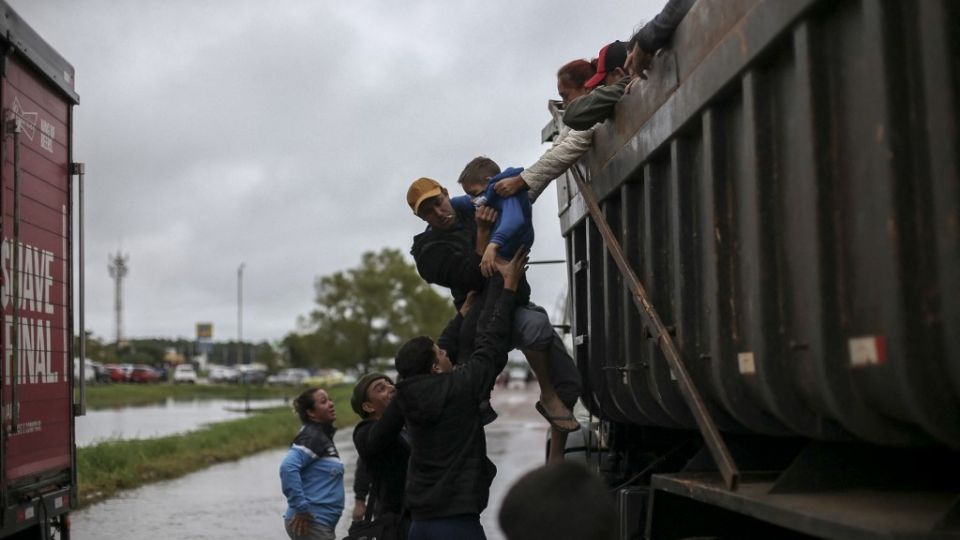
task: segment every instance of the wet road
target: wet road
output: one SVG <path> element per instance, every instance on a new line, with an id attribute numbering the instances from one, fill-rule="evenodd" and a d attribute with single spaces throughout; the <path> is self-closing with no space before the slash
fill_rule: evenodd
<path id="1" fill-rule="evenodd" d="M 285 501 L 280 490 L 278 468 L 286 448 L 261 453 L 236 462 L 221 464 L 179 479 L 145 486 L 73 514 L 73 533 L 76 540 L 108 540 L 133 538 L 152 539 L 286 539 L 281 516 L 285 508 Z M 534 384 L 526 391 L 497 389 L 494 393 L 494 406 L 500 415 L 497 421 L 487 427 L 488 456 L 497 464 L 498 473 L 491 488 L 490 505 L 481 518 L 489 540 L 502 540 L 496 520 L 502 498 L 513 481 L 528 470 L 542 464 L 545 444 L 545 424 L 532 407 L 536 397 Z M 347 508 L 338 526 L 338 538 L 345 536 L 352 507 L 352 482 L 356 455 L 350 437 L 350 430 L 340 430 L 335 440 L 347 469 L 345 480 L 347 491 Z"/>
<path id="2" fill-rule="evenodd" d="M 89 410 L 85 416 L 77 418 L 77 445 L 83 447 L 108 439 L 144 439 L 188 432 L 209 424 L 242 417 L 246 415 L 243 411 L 245 404 L 244 400 L 201 400 L 175 401 L 171 399 L 163 404 L 155 405 L 98 410 Z M 250 408 L 258 408 L 282 406 L 286 403 L 282 398 L 269 400 L 250 400 Z"/>

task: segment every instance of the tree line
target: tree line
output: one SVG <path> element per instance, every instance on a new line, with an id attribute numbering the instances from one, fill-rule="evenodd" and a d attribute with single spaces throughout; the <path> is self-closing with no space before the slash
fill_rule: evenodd
<path id="1" fill-rule="evenodd" d="M 228 365 L 253 362 L 263 363 L 272 371 L 282 366 L 313 369 L 326 368 L 369 370 L 377 358 L 392 358 L 399 344 L 418 335 L 437 336 L 454 313 L 450 299 L 439 294 L 421 279 L 414 266 L 407 261 L 399 249 L 385 248 L 380 251 L 363 253 L 359 266 L 316 278 L 314 284 L 315 308 L 309 313 L 298 317 L 295 329 L 276 342 L 243 343 L 242 352 L 236 341 L 207 343 L 209 362 Z M 86 347 L 87 358 L 104 363 L 126 363 L 159 366 L 166 362 L 171 348 L 189 361 L 199 350 L 196 342 L 188 339 L 132 339 L 120 344 L 105 342 L 88 332 Z"/>

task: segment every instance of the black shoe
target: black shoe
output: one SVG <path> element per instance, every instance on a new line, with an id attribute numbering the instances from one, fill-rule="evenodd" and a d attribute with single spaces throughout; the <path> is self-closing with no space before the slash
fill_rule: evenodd
<path id="1" fill-rule="evenodd" d="M 498 413 L 494 410 L 490 404 L 489 400 L 484 400 L 480 402 L 479 411 L 479 416 L 481 421 L 484 426 L 488 425 L 498 418 Z"/>

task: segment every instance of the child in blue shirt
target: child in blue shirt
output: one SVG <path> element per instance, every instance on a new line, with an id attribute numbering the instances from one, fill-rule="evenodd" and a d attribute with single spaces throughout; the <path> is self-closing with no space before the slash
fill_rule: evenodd
<path id="1" fill-rule="evenodd" d="M 494 272 L 494 260 L 499 256 L 509 261 L 520 247 L 530 250 L 534 240 L 534 231 L 532 221 L 532 205 L 526 193 L 517 193 L 508 197 L 501 197 L 493 188 L 499 180 L 515 176 L 522 172 L 523 168 L 510 168 L 501 172 L 500 167 L 490 158 L 480 156 L 468 163 L 459 177 L 458 181 L 467 195 L 451 198 L 450 202 L 456 210 L 469 206 L 479 207 L 488 206 L 498 211 L 498 216 L 481 260 L 481 271 L 485 277 L 490 277 Z"/>

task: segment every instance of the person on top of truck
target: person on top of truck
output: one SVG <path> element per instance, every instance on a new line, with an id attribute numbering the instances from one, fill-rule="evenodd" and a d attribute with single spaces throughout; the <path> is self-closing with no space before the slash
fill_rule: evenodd
<path id="1" fill-rule="evenodd" d="M 502 197 L 510 197 L 522 189 L 526 189 L 531 202 L 535 202 L 547 185 L 568 170 L 592 145 L 594 126 L 582 131 L 573 130 L 568 126 L 562 125 L 551 147 L 531 166 L 514 176 L 501 179 L 495 186 L 496 193 Z M 570 61 L 560 68 L 557 74 L 557 89 L 565 108 L 574 99 L 590 93 L 585 84 L 597 72 L 594 64 L 582 59 Z"/>
<path id="2" fill-rule="evenodd" d="M 674 31 L 696 0 L 669 0 L 662 11 L 651 21 L 644 25 L 635 33 L 627 44 L 617 40 L 603 47 L 598 54 L 597 73 L 584 85 L 588 88 L 596 89 L 570 103 L 563 117 L 563 123 L 575 130 L 585 130 L 612 117 L 617 103 L 628 90 L 628 85 L 633 84 L 642 77 L 645 69 L 649 66 L 654 54 L 668 43 Z"/>

